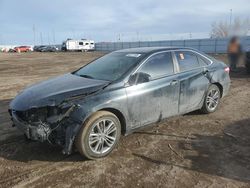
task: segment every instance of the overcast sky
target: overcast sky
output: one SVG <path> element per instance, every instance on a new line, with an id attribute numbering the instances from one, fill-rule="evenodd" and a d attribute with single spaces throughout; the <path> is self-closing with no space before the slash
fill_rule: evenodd
<path id="1" fill-rule="evenodd" d="M 230 9 L 233 8 L 233 17 L 250 18 L 250 0 L 168 0 L 79 0 L 0 0 L 0 44 L 33 44 L 34 40 L 33 29 L 35 32 L 35 40 L 36 44 L 44 43 L 45 44 L 55 42 L 59 44 L 64 40 L 68 38 L 90 38 L 96 41 L 116 41 L 120 38 L 121 41 L 149 40 L 174 39 L 199 38 L 209 37 L 211 23 L 220 20 L 230 20 Z"/>

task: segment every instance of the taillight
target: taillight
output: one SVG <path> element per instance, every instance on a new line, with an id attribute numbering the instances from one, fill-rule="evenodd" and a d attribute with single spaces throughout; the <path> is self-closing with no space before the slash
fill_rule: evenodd
<path id="1" fill-rule="evenodd" d="M 228 67 L 227 67 L 223 70 L 228 73 L 230 72 L 230 68 Z"/>

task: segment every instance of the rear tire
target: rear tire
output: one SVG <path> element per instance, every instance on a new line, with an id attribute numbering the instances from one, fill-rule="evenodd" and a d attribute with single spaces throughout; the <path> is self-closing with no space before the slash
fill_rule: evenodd
<path id="1" fill-rule="evenodd" d="M 221 96 L 221 92 L 218 86 L 214 84 L 213 84 L 211 85 L 210 85 L 207 91 L 202 108 L 201 107 L 201 112 L 206 113 L 204 114 L 212 113 L 216 111 L 219 105 Z"/>
<path id="2" fill-rule="evenodd" d="M 113 113 L 106 111 L 98 111 L 89 118 L 86 121 L 80 130 L 77 136 L 76 141 L 76 147 L 80 154 L 84 156 L 89 159 L 96 159 L 104 157 L 108 155 L 116 146 L 120 138 L 121 132 L 121 125 L 119 120 Z"/>

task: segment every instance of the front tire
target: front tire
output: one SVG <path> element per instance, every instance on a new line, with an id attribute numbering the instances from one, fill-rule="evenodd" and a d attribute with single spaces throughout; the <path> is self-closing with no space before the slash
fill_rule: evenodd
<path id="1" fill-rule="evenodd" d="M 202 112 L 206 114 L 215 112 L 217 109 L 219 105 L 221 96 L 221 92 L 218 86 L 214 84 L 213 84 L 210 86 L 209 87 L 205 97 L 203 105 L 201 109 Z"/>
<path id="2" fill-rule="evenodd" d="M 106 111 L 99 111 L 94 114 L 87 120 L 86 121 L 79 132 L 76 139 L 76 147 L 79 152 L 84 156 L 89 159 L 96 159 L 104 157 L 108 155 L 116 146 L 119 140 L 121 133 L 121 125 L 119 120 L 113 113 Z"/>

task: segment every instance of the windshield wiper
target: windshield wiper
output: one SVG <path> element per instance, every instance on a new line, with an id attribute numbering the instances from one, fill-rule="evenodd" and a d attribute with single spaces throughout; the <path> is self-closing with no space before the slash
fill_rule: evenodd
<path id="1" fill-rule="evenodd" d="M 78 75 L 81 77 L 87 78 L 94 79 L 92 76 L 86 75 Z"/>

